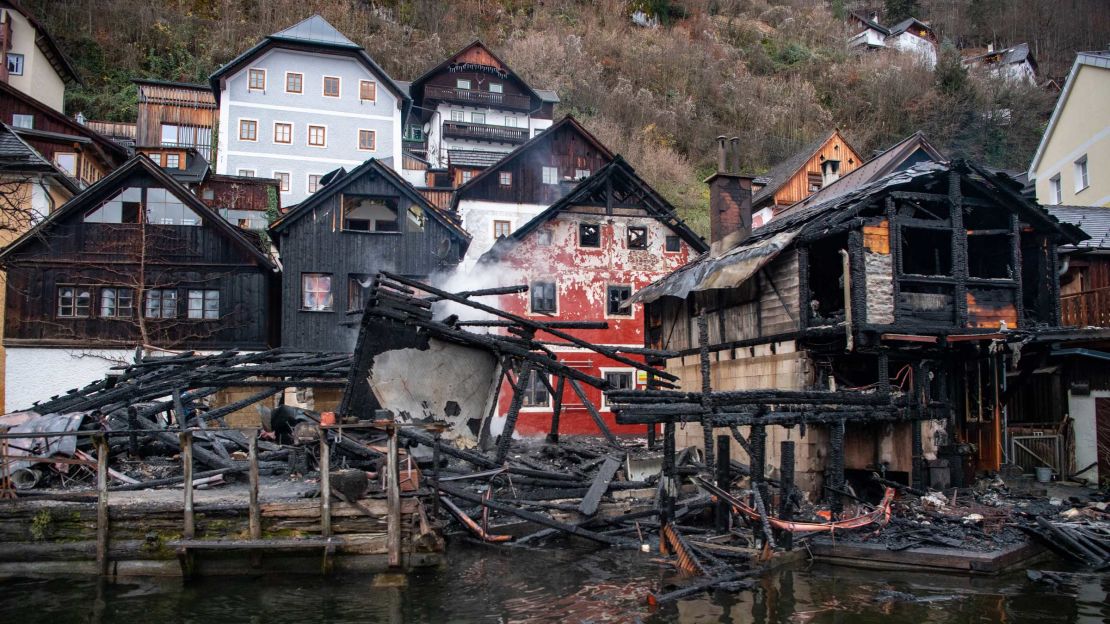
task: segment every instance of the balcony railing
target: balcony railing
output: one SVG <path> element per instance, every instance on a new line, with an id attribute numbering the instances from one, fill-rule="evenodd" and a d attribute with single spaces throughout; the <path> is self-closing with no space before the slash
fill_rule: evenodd
<path id="1" fill-rule="evenodd" d="M 1085 327 L 1089 326 L 1104 327 L 1110 327 L 1110 287 L 1095 289 L 1068 295 L 1061 296 L 1061 325 L 1066 326 L 1072 326 Z"/>
<path id="2" fill-rule="evenodd" d="M 443 135 L 448 138 L 455 138 L 488 141 L 501 143 L 522 144 L 528 140 L 528 129 L 524 128 L 456 121 L 444 121 L 443 126 Z"/>
<path id="3" fill-rule="evenodd" d="M 528 111 L 531 107 L 531 101 L 529 97 L 515 94 L 510 94 L 428 85 L 424 91 L 425 98 L 458 102 L 485 107 L 504 108 Z"/>

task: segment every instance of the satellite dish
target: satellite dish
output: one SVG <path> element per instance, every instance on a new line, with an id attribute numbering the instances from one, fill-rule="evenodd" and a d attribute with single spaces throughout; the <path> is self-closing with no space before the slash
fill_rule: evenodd
<path id="1" fill-rule="evenodd" d="M 425 123 L 422 128 L 423 133 L 427 134 L 428 132 L 429 134 L 431 126 L 430 121 L 429 123 Z"/>

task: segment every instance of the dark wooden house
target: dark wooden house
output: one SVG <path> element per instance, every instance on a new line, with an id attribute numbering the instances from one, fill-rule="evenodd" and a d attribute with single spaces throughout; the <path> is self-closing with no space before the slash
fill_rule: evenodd
<path id="1" fill-rule="evenodd" d="M 373 158 L 351 171 L 338 170 L 323 178 L 324 187 L 272 224 L 270 234 L 281 255 L 283 267 L 282 346 L 329 351 L 353 351 L 357 337 L 359 317 L 370 278 L 379 271 L 389 271 L 422 279 L 453 270 L 470 242 L 468 234 L 444 213 L 433 206 L 394 170 Z"/>
<path id="2" fill-rule="evenodd" d="M 708 352 L 713 390 L 858 390 L 885 393 L 911 406 L 901 422 L 873 422 L 864 417 L 844 425 L 814 426 L 805 431 L 767 426 L 767 465 L 777 465 L 779 441 L 796 440 L 798 484 L 813 495 L 822 495 L 823 474 L 840 464 L 864 486 L 872 470 L 906 481 L 925 482 L 926 460 L 946 460 L 954 481 L 964 481 L 977 470 L 996 470 L 1003 463 L 1006 375 L 1018 366 L 1020 346 L 1043 327 L 1060 325 L 1057 246 L 1082 239 L 1082 232 L 1061 223 L 1020 193 L 1019 186 L 972 163 L 925 163 L 890 174 L 819 203 L 794 206 L 763 227 L 750 232 L 750 178 L 723 171 L 711 178 L 712 251 L 632 296 L 647 305 L 647 346 L 677 351 L 681 356 L 668 360 L 667 371 L 680 375 L 684 389 L 701 388 L 699 355 L 703 344 Z M 691 443 L 702 443 L 701 428 L 695 424 L 683 431 Z M 705 319 L 704 342 L 699 317 Z"/>
<path id="3" fill-rule="evenodd" d="M 8 272 L 5 318 L 5 343 L 11 360 L 13 351 L 25 349 L 125 350 L 140 346 L 170 349 L 265 349 L 274 343 L 277 268 L 257 239 L 227 222 L 145 156 L 140 154 L 80 194 L 0 253 L 0 258 Z"/>

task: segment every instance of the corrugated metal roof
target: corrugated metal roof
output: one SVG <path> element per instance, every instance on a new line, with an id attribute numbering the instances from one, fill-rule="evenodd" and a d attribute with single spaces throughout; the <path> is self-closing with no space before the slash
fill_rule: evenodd
<path id="1" fill-rule="evenodd" d="M 321 16 L 317 13 L 310 17 L 290 27 L 270 35 L 270 38 L 288 40 L 305 41 L 358 48 L 359 46 L 347 38 Z"/>
<path id="2" fill-rule="evenodd" d="M 501 161 L 509 152 L 502 152 L 475 150 L 449 149 L 448 153 L 449 165 L 454 166 L 484 168 L 492 166 Z"/>
<path id="3" fill-rule="evenodd" d="M 1062 222 L 1077 226 L 1087 233 L 1091 238 L 1069 247 L 1083 249 L 1110 249 L 1110 208 L 1093 206 L 1051 205 L 1047 205 L 1043 207 L 1052 215 Z"/>

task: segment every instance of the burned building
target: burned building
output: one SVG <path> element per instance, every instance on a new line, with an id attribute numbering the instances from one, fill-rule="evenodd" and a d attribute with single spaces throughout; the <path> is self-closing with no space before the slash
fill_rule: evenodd
<path id="1" fill-rule="evenodd" d="M 864 184 L 825 189 L 821 202 L 796 205 L 765 226 L 751 231 L 751 179 L 738 173 L 722 138 L 720 171 L 710 178 L 712 251 L 635 294 L 631 300 L 647 304 L 647 347 L 677 351 L 681 356 L 668 359 L 667 370 L 680 376 L 683 390 L 711 387 L 714 391 L 762 389 L 875 391 L 915 398 L 911 410 L 928 410 L 930 419 L 869 423 L 866 416 L 827 426 L 768 427 L 766 443 L 767 465 L 775 465 L 779 440 L 796 440 L 798 484 L 812 495 L 820 495 L 830 457 L 842 463 L 849 476 L 877 471 L 900 481 L 924 481 L 928 460 L 944 460 L 953 481 L 960 481 L 981 469 L 997 469 L 1003 462 L 1005 372 L 1020 358 L 1019 347 L 1035 327 L 1060 324 L 1057 245 L 1082 239 L 1083 232 L 1058 222 L 1007 180 L 969 162 L 925 162 Z M 680 441 L 701 445 L 707 438 L 695 423 L 679 433 Z"/>

